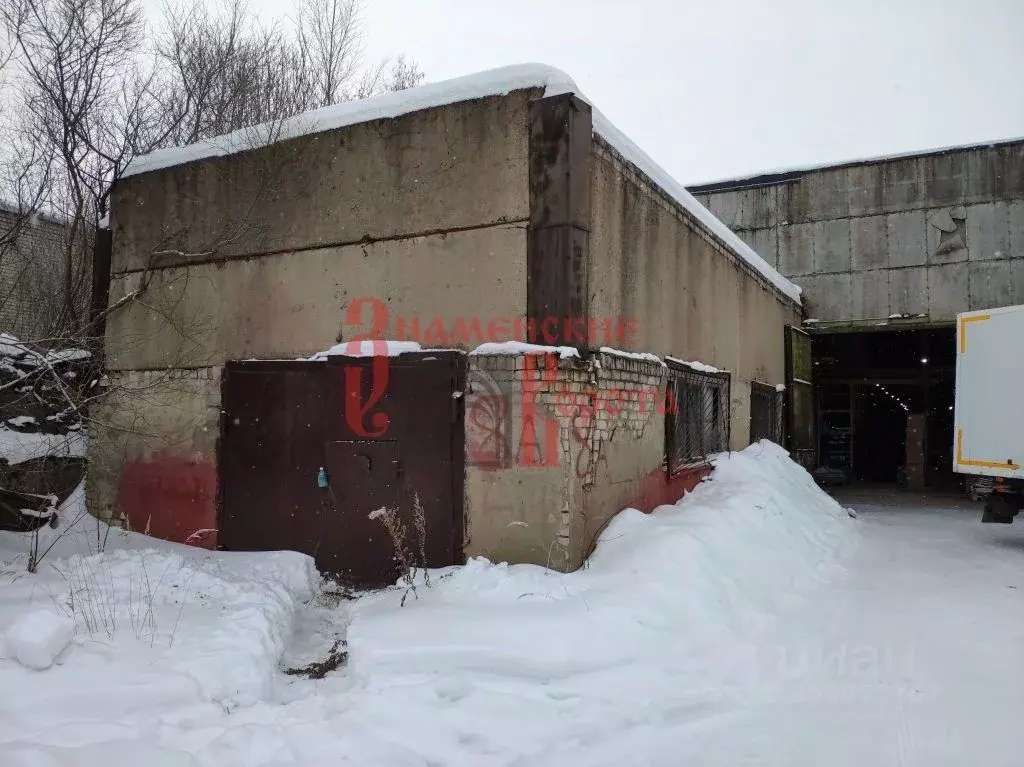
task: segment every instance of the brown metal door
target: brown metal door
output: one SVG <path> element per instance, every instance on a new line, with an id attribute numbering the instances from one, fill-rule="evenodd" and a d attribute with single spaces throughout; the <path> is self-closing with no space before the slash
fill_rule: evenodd
<path id="1" fill-rule="evenodd" d="M 401 471 L 397 441 L 328 441 L 325 451 L 328 488 L 324 491 L 326 513 L 322 533 L 321 547 L 316 558 L 319 568 L 353 585 L 376 585 L 394 581 L 398 574 L 394 558 L 394 544 L 381 520 L 370 515 L 381 508 L 399 510 L 402 505 L 400 496 Z"/>
<path id="2" fill-rule="evenodd" d="M 323 413 L 326 397 L 325 382 L 310 365 L 273 371 L 235 369 L 226 373 L 223 390 L 223 416 L 220 456 L 221 514 L 219 543 L 224 549 L 249 551 L 294 550 L 316 556 L 323 536 L 323 498 L 317 484 L 317 470 L 325 461 L 323 446 L 326 440 Z"/>
<path id="3" fill-rule="evenodd" d="M 464 457 L 461 392 L 465 382 L 465 356 L 453 353 L 422 353 L 389 359 L 387 385 L 373 397 L 372 358 L 333 357 L 327 362 L 239 362 L 226 365 L 223 389 L 223 425 L 220 452 L 221 546 L 233 550 L 295 550 L 313 555 L 319 568 L 357 586 L 380 586 L 394 581 L 397 573 L 393 544 L 382 521 L 368 515 L 383 506 L 394 508 L 408 535 L 405 545 L 417 554 L 423 550 L 427 566 L 443 566 L 462 562 Z M 387 430 L 369 435 L 345 416 L 345 401 L 355 396 L 374 403 L 364 425 L 376 432 L 371 416 L 378 411 L 387 415 Z M 426 540 L 419 542 L 413 510 L 418 497 L 426 522 Z M 327 470 L 328 488 L 317 484 L 320 466 Z"/>

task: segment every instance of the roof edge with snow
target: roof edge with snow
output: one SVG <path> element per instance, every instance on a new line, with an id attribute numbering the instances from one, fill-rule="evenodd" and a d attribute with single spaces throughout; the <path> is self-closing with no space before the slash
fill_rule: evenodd
<path id="1" fill-rule="evenodd" d="M 686 185 L 692 194 L 708 194 L 774 185 L 797 180 L 809 173 L 872 165 L 933 156 L 944 156 L 952 153 L 994 148 L 1024 143 L 1024 137 L 1017 137 L 957 145 L 902 152 L 891 154 L 806 165 L 800 165 L 787 168 L 768 169 L 745 175 L 696 183 Z"/>
<path id="2" fill-rule="evenodd" d="M 501 96 L 519 90 L 542 88 L 546 97 L 572 93 L 592 106 L 593 132 L 601 137 L 730 248 L 744 261 L 783 294 L 795 302 L 800 304 L 801 289 L 784 277 L 692 196 L 686 189 L 608 120 L 582 93 L 572 78 L 557 68 L 541 64 L 523 64 L 496 69 L 391 93 L 369 99 L 330 106 L 304 113 L 275 124 L 256 126 L 183 147 L 164 149 L 133 159 L 122 176 L 129 177 L 215 157 L 233 154 L 305 135 L 324 132 L 374 120 L 392 118 L 418 111 L 493 96 Z"/>

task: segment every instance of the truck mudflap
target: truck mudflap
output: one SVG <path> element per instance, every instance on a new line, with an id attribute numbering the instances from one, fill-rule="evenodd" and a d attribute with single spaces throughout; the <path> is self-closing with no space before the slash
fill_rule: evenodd
<path id="1" fill-rule="evenodd" d="M 1024 496 L 1017 493 L 996 491 L 989 494 L 986 499 L 982 516 L 982 523 L 1011 524 L 1024 503 Z"/>

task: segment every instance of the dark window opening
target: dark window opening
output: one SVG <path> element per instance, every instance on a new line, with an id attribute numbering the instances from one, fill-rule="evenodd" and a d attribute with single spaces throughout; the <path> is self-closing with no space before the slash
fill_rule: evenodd
<path id="1" fill-rule="evenodd" d="M 728 450 L 730 433 L 728 404 L 730 379 L 727 373 L 698 371 L 683 365 L 669 363 L 669 378 L 666 397 L 666 459 L 669 472 L 673 474 L 683 468 L 704 464 L 711 455 Z"/>

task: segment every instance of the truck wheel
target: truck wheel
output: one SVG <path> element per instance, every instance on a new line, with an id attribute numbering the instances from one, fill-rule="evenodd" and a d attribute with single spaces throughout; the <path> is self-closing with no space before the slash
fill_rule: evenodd
<path id="1" fill-rule="evenodd" d="M 1014 496 L 1008 496 L 998 493 L 991 493 L 986 500 L 982 519 L 982 523 L 1011 524 L 1019 509 L 1019 500 Z"/>

